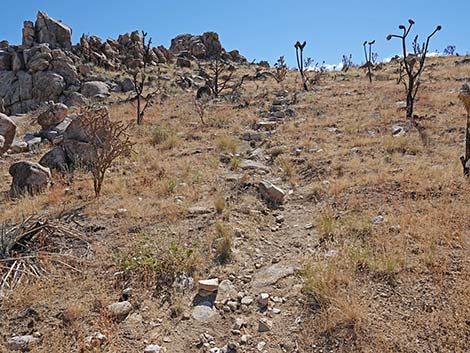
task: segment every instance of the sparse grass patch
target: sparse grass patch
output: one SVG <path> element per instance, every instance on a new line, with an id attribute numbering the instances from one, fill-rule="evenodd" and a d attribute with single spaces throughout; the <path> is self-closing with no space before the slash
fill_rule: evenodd
<path id="1" fill-rule="evenodd" d="M 416 155 L 422 152 L 423 148 L 421 144 L 417 142 L 409 136 L 395 137 L 389 136 L 384 139 L 384 148 L 386 153 L 390 155 L 397 153 L 405 154 Z"/>
<path id="2" fill-rule="evenodd" d="M 214 243 L 215 245 L 215 258 L 219 263 L 224 264 L 230 261 L 232 254 L 232 246 L 233 232 L 230 226 L 221 222 L 217 222 L 215 226 L 216 228 L 216 232 L 217 236 Z"/>
<path id="3" fill-rule="evenodd" d="M 230 153 L 235 154 L 237 151 L 238 146 L 239 142 L 237 139 L 231 136 L 227 135 L 221 135 L 223 136 L 219 136 L 216 140 L 217 150 L 222 153 Z"/>

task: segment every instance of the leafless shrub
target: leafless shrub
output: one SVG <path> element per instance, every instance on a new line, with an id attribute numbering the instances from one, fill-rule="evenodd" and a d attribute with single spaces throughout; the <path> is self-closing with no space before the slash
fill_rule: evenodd
<path id="1" fill-rule="evenodd" d="M 230 93 L 234 93 L 241 88 L 248 75 L 244 75 L 238 82 L 235 78 L 236 67 L 220 57 L 221 56 L 216 56 L 205 64 L 198 60 L 199 72 L 200 76 L 206 80 L 206 86 L 209 87 L 214 97 L 218 98 L 223 93 L 230 91 Z"/>
<path id="2" fill-rule="evenodd" d="M 288 68 L 286 62 L 285 64 L 285 60 L 284 56 L 280 56 L 276 63 L 274 64 L 275 70 L 275 72 L 273 76 L 275 80 L 279 83 L 280 83 L 285 80 L 286 77 L 288 72 Z"/>
<path id="3" fill-rule="evenodd" d="M 108 110 L 104 107 L 92 106 L 90 107 L 82 108 L 80 121 L 90 140 L 90 148 L 91 160 L 88 167 L 93 176 L 93 180 L 95 196 L 99 197 L 101 192 L 104 179 L 106 173 L 116 159 L 129 153 L 132 149 L 133 144 L 130 140 L 130 137 L 128 132 L 131 125 L 120 122 L 111 121 Z"/>
<path id="4" fill-rule="evenodd" d="M 400 25 L 399 29 L 403 31 L 403 35 L 390 34 L 387 36 L 387 40 L 391 40 L 393 38 L 398 38 L 402 41 L 403 54 L 403 58 L 401 62 L 401 66 L 399 82 L 404 84 L 406 92 L 406 117 L 411 120 L 413 119 L 413 111 L 415 99 L 421 84 L 420 77 L 423 71 L 430 40 L 436 33 L 442 29 L 440 25 L 436 27 L 434 31 L 428 36 L 425 42 L 420 45 L 418 43 L 418 36 L 416 36 L 412 44 L 414 50 L 414 54 L 408 54 L 407 45 L 406 41 L 411 29 L 415 22 L 411 18 L 408 21 L 409 24 L 407 28 L 405 25 Z"/>

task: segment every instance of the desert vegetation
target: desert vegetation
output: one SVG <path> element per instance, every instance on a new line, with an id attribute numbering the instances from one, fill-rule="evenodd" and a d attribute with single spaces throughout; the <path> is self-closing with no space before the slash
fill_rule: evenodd
<path id="1" fill-rule="evenodd" d="M 400 39 L 402 57 L 377 65 L 372 48 L 375 41 L 364 41 L 365 66 L 354 65 L 351 55 L 343 55 L 343 69 L 330 72 L 303 55 L 306 42 L 295 44 L 297 69 L 289 68 L 282 52 L 273 67 L 248 62 L 237 50 L 225 51 L 216 32 L 176 36 L 169 47 L 154 47 L 146 32 L 132 32 L 104 42 L 96 36 L 85 36 L 73 47 L 68 27 L 40 12 L 36 24 L 25 23 L 23 43 L 34 54 L 18 67 L 0 71 L 0 94 L 4 95 L 0 123 L 1 180 L 0 235 L 0 351 L 67 352 L 468 352 L 470 280 L 468 201 L 470 165 L 470 89 L 466 83 L 470 60 L 453 54 L 428 58 L 429 42 L 442 26 L 438 26 L 421 45 L 416 36 L 409 53 L 407 39 L 415 22 L 399 26 L 403 33 L 387 37 Z M 8 78 L 10 88 L 32 72 L 49 81 L 45 89 L 26 102 L 14 102 L 2 88 Z M 43 42 L 31 27 L 53 32 Z M 0 59 L 24 49 L 11 45 L 9 51 L 0 51 Z M 414 114 L 414 104 L 419 102 L 420 118 Z"/>

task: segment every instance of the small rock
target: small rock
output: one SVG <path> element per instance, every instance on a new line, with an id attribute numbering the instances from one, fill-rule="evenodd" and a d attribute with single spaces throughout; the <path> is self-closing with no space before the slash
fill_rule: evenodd
<path id="1" fill-rule="evenodd" d="M 107 309 L 111 316 L 116 319 L 123 319 L 130 313 L 132 309 L 132 304 L 128 301 L 124 301 L 122 302 L 118 302 L 108 305 Z"/>
<path id="2" fill-rule="evenodd" d="M 39 343 L 40 343 L 41 339 L 33 336 L 34 335 L 25 335 L 23 336 L 15 336 L 8 340 L 7 342 L 7 346 L 9 350 L 14 351 L 26 351 L 30 350 L 33 346 Z"/>
<path id="3" fill-rule="evenodd" d="M 208 322 L 212 320 L 216 315 L 216 311 L 209 307 L 210 306 L 203 305 L 199 305 L 194 307 L 192 312 L 192 316 L 196 321 L 203 322 Z"/>
<path id="4" fill-rule="evenodd" d="M 374 217 L 372 221 L 373 224 L 377 225 L 383 222 L 384 221 L 384 217 L 381 215 L 377 215 L 379 216 Z"/>
<path id="5" fill-rule="evenodd" d="M 242 335 L 240 339 L 240 343 L 245 345 L 249 344 L 251 337 L 251 336 L 247 334 L 243 334 L 245 335 Z"/>
<path id="6" fill-rule="evenodd" d="M 219 282 L 218 278 L 214 278 L 214 279 L 203 280 L 199 280 L 198 282 L 198 286 L 199 290 L 204 290 L 208 292 L 213 292 L 217 291 L 219 286 Z"/>
<path id="7" fill-rule="evenodd" d="M 266 200 L 276 204 L 282 204 L 286 195 L 286 194 L 282 189 L 267 181 L 262 181 L 259 185 L 259 191 L 263 198 L 267 199 Z"/>
<path id="8" fill-rule="evenodd" d="M 270 297 L 268 293 L 261 293 L 258 298 L 258 305 L 262 307 L 264 307 L 268 306 L 269 301 L 269 297 Z"/>
<path id="9" fill-rule="evenodd" d="M 281 310 L 277 308 L 273 308 L 272 310 L 273 314 L 276 314 L 277 315 L 281 313 Z"/>
<path id="10" fill-rule="evenodd" d="M 271 331 L 273 325 L 271 321 L 265 318 L 261 318 L 258 322 L 258 332 L 266 332 Z"/>
<path id="11" fill-rule="evenodd" d="M 151 345 L 146 346 L 144 350 L 144 353 L 159 353 L 161 351 L 161 347 L 155 344 L 151 344 Z"/>
<path id="12" fill-rule="evenodd" d="M 234 326 L 233 324 L 233 329 L 238 330 L 240 330 L 247 325 L 245 319 L 241 318 L 237 318 L 235 321 Z"/>
<path id="13" fill-rule="evenodd" d="M 242 297 L 241 304 L 246 305 L 247 305 L 247 306 L 252 304 L 254 300 L 251 296 L 245 296 L 243 299 Z"/>
<path id="14" fill-rule="evenodd" d="M 257 344 L 257 349 L 259 352 L 263 352 L 266 346 L 266 342 L 262 341 Z"/>

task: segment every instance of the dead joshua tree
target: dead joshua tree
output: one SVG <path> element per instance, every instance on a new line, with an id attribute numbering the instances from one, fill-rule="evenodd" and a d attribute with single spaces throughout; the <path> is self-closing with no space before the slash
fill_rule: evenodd
<path id="1" fill-rule="evenodd" d="M 243 76 L 239 82 L 235 82 L 235 78 L 236 68 L 228 62 L 221 58 L 219 54 L 210 61 L 208 65 L 204 65 L 198 61 L 200 76 L 206 80 L 206 85 L 210 90 L 213 96 L 217 99 L 224 92 L 231 90 L 232 93 L 237 91 L 243 84 L 248 75 Z"/>
<path id="2" fill-rule="evenodd" d="M 349 58 L 347 55 L 343 55 L 342 58 L 342 66 L 341 70 L 342 72 L 346 72 L 353 66 L 352 55 L 351 53 L 349 56 Z"/>
<path id="3" fill-rule="evenodd" d="M 131 152 L 133 144 L 130 140 L 130 136 L 128 132 L 131 124 L 126 124 L 122 122 L 111 121 L 108 110 L 104 107 L 93 106 L 82 109 L 80 121 L 83 128 L 90 140 L 90 160 L 88 163 L 88 169 L 92 172 L 95 195 L 98 198 L 101 192 L 104 179 L 106 173 L 116 159 Z"/>
<path id="4" fill-rule="evenodd" d="M 372 83 L 372 74 L 371 70 L 373 66 L 373 59 L 372 46 L 375 42 L 375 40 L 371 41 L 364 41 L 363 45 L 365 57 L 366 62 L 364 66 L 367 68 L 368 72 L 367 71 L 367 76 L 369 79 L 370 83 Z M 366 45 L 367 46 L 368 45 L 369 46 L 369 50 L 367 51 Z"/>
<path id="5" fill-rule="evenodd" d="M 305 64 L 303 56 L 303 51 L 307 43 L 305 40 L 302 44 L 298 41 L 297 41 L 294 46 L 296 50 L 296 53 L 297 65 L 302 82 L 304 90 L 308 91 L 309 87 L 308 86 L 308 81 L 306 73 L 307 69 L 308 71 L 308 66 L 306 65 Z"/>
<path id="6" fill-rule="evenodd" d="M 416 127 L 413 117 L 413 112 L 415 99 L 421 84 L 420 77 L 423 71 L 430 40 L 436 33 L 442 29 L 440 25 L 436 27 L 434 31 L 429 35 L 424 43 L 420 46 L 417 42 L 418 36 L 416 36 L 413 44 L 414 50 L 414 54 L 408 53 L 406 41 L 411 29 L 415 22 L 411 18 L 408 21 L 409 24 L 407 28 L 404 24 L 398 27 L 403 31 L 403 35 L 391 34 L 387 35 L 387 40 L 391 40 L 393 38 L 398 38 L 402 40 L 403 58 L 401 64 L 404 69 L 404 73 L 401 72 L 399 81 L 403 82 L 406 92 L 406 117 L 412 121 Z M 406 74 L 406 81 L 404 78 Z"/>
<path id="7" fill-rule="evenodd" d="M 467 115 L 466 114 L 466 119 L 465 152 L 465 156 L 461 156 L 460 158 L 463 168 L 464 176 L 470 177 L 470 87 L 468 84 L 464 84 L 461 89 L 459 96 L 460 99 L 463 103 L 465 107 Z"/>
<path id="8" fill-rule="evenodd" d="M 132 74 L 134 86 L 135 99 L 137 102 L 136 112 L 137 116 L 136 120 L 138 125 L 141 125 L 146 111 L 153 103 L 153 97 L 158 93 L 158 89 L 153 92 L 151 92 L 144 96 L 144 91 L 147 80 L 147 69 L 151 62 L 151 51 L 152 37 L 147 42 L 147 32 L 142 31 L 142 43 L 134 43 L 134 49 L 141 52 L 142 56 L 143 66 L 139 69 L 134 70 Z M 145 103 L 142 108 L 142 101 L 146 102 Z"/>

